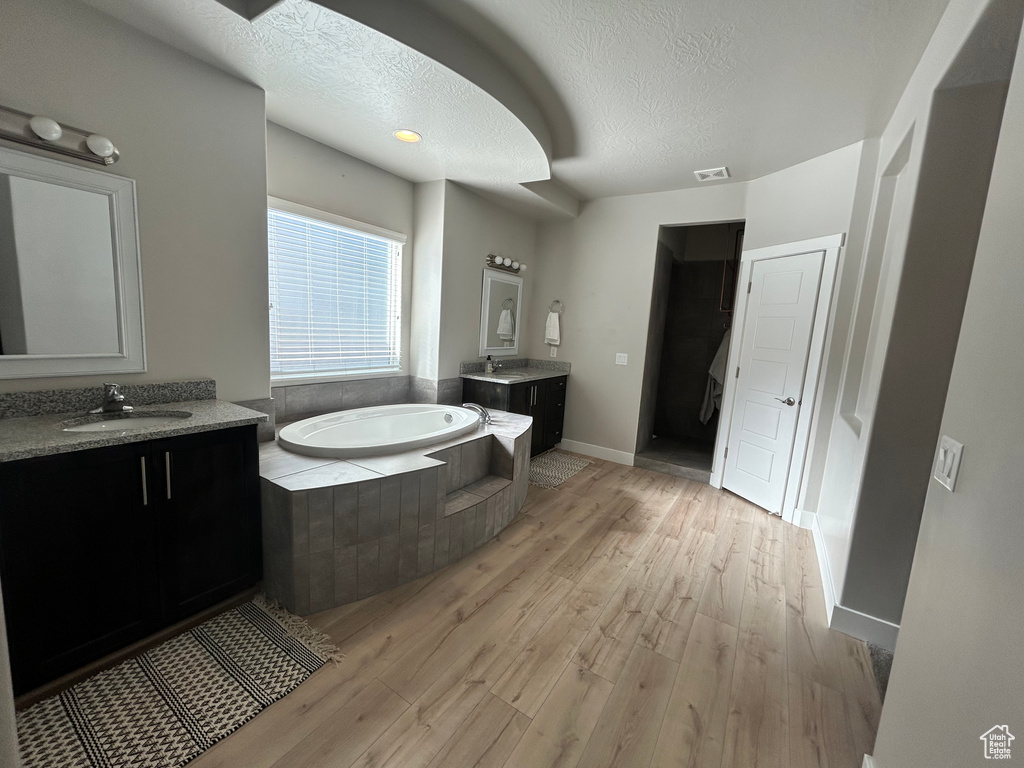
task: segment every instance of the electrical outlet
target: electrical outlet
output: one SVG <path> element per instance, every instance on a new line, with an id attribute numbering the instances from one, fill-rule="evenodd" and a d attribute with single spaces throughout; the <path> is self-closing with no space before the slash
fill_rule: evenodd
<path id="1" fill-rule="evenodd" d="M 934 476 L 936 480 L 950 491 L 954 491 L 963 451 L 963 445 L 944 434 L 940 442 L 934 469 Z"/>
<path id="2" fill-rule="evenodd" d="M 555 346 L 551 346 L 550 349 L 550 353 L 549 353 L 551 358 L 556 358 L 557 356 L 557 347 Z"/>
<path id="3" fill-rule="evenodd" d="M 617 365 L 626 366 L 628 361 L 628 355 L 625 353 L 616 353 L 615 358 L 615 364 Z"/>

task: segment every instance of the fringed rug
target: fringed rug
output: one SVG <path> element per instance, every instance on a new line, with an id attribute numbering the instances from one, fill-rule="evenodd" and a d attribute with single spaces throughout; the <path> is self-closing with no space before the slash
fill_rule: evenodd
<path id="1" fill-rule="evenodd" d="M 557 487 L 581 471 L 593 462 L 556 451 L 550 451 L 533 458 L 530 463 L 529 482 L 536 486 L 551 489 Z"/>
<path id="2" fill-rule="evenodd" d="M 338 653 L 327 637 L 314 630 L 305 622 L 259 596 L 151 649 L 35 705 L 18 715 L 18 732 L 24 768 L 170 768 L 182 766 L 257 715 L 263 709 L 285 696 Z"/>

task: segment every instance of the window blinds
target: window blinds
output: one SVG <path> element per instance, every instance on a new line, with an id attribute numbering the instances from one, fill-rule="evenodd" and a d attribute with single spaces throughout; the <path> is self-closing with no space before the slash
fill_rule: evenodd
<path id="1" fill-rule="evenodd" d="M 389 239 L 272 208 L 268 212 L 271 373 L 273 378 L 397 370 L 400 358 L 400 305 L 401 244 Z"/>

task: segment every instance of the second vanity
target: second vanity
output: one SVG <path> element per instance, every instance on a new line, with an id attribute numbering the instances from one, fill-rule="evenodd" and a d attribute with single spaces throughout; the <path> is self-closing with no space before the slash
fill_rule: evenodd
<path id="1" fill-rule="evenodd" d="M 503 368 L 492 373 L 470 372 L 461 374 L 463 381 L 463 400 L 492 408 L 530 416 L 534 418 L 531 442 L 531 457 L 552 448 L 562 440 L 567 382 L 567 371 L 527 366 Z"/>
<path id="2" fill-rule="evenodd" d="M 66 427 L 90 421 L 64 413 L 0 420 L 0 569 L 15 694 L 22 694 L 235 595 L 258 582 L 262 573 L 256 424 L 264 415 L 229 403 L 208 399 L 136 408 L 135 414 L 152 419 L 172 411 L 188 414 L 155 425 L 149 422 L 101 431 L 68 431 Z"/>

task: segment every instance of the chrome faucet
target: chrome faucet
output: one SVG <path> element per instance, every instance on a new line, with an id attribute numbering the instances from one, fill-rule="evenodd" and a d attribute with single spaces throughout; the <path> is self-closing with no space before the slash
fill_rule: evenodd
<path id="1" fill-rule="evenodd" d="M 499 360 L 492 360 L 492 369 L 495 373 L 503 368 L 503 363 Z"/>
<path id="2" fill-rule="evenodd" d="M 492 424 L 492 419 L 488 411 L 483 406 L 473 403 L 463 403 L 462 407 L 477 411 L 481 416 L 484 424 Z"/>
<path id="3" fill-rule="evenodd" d="M 135 408 L 126 400 L 124 395 L 120 391 L 120 385 L 112 383 L 104 383 L 104 392 L 103 401 L 100 407 L 90 410 L 89 414 L 112 413 L 132 411 Z"/>

